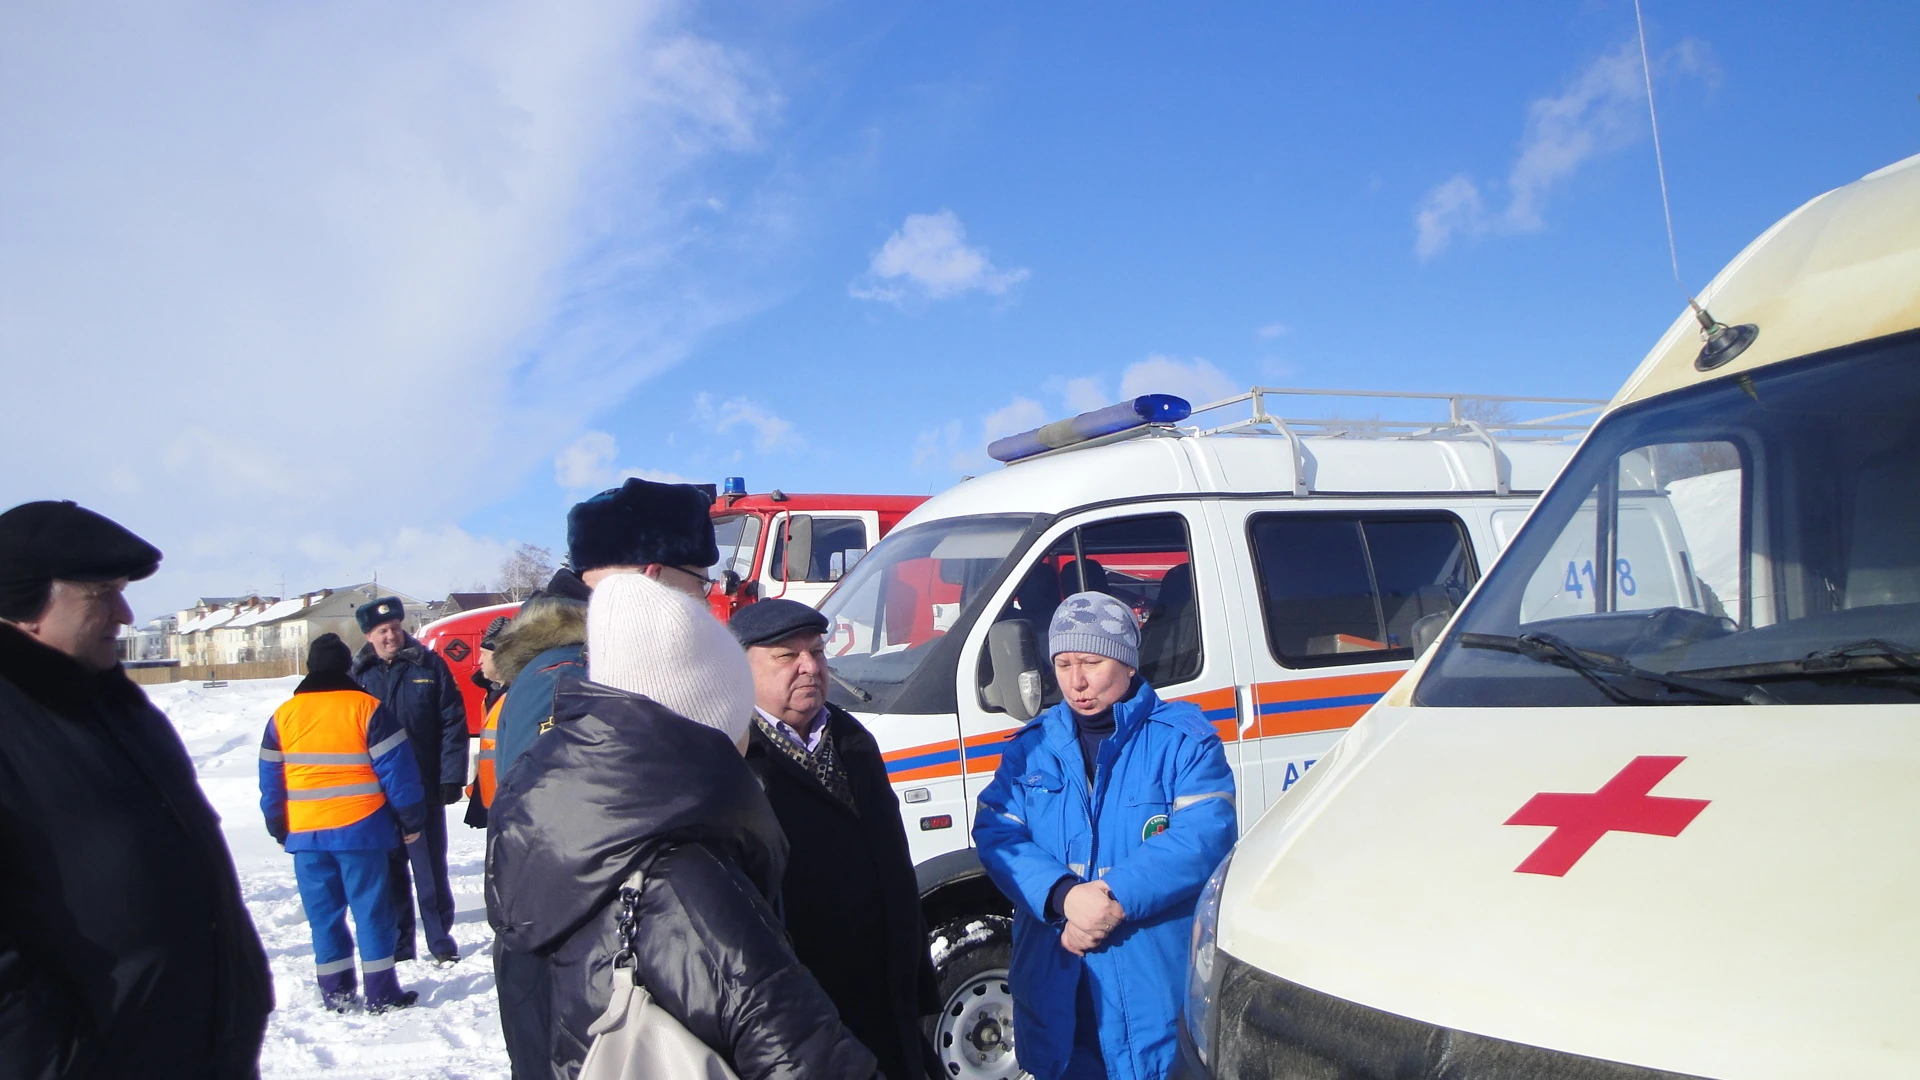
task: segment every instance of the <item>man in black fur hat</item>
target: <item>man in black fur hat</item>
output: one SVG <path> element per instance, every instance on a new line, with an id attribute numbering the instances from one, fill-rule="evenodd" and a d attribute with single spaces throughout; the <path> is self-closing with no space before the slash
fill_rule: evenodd
<path id="1" fill-rule="evenodd" d="M 430 953 L 437 962 L 448 964 L 458 961 L 458 950 L 451 933 L 455 912 L 446 863 L 447 835 L 445 814 L 439 807 L 457 802 L 464 793 L 467 768 L 468 734 L 465 704 L 445 661 L 404 630 L 405 609 L 398 597 L 378 598 L 356 609 L 356 620 L 368 640 L 354 659 L 350 673 L 366 692 L 382 701 L 406 730 L 431 807 L 421 838 L 391 852 L 392 879 L 400 922 L 397 959 L 415 959 L 413 894 L 417 894 L 421 920 Z"/>
<path id="2" fill-rule="evenodd" d="M 0 1072 L 8 1076 L 193 1076 L 237 1080 L 254 1077 L 273 992 L 266 960 L 241 894 L 226 843 L 176 731 L 118 665 L 117 629 L 134 621 L 122 590 L 156 571 L 161 552 L 120 525 L 70 502 L 25 503 L 0 515 L 0 777 L 0 977 Z"/>

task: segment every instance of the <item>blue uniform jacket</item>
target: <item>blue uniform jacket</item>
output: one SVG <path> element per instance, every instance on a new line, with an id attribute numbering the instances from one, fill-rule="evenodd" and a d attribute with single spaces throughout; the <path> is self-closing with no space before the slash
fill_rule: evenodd
<path id="1" fill-rule="evenodd" d="M 312 850 L 385 850 L 401 845 L 402 835 L 417 832 L 424 826 L 427 805 L 414 756 L 404 738 L 371 761 L 387 803 L 365 818 L 344 827 L 289 833 L 286 813 L 287 791 L 283 764 L 263 754 L 259 766 L 260 805 L 269 831 L 289 852 Z M 401 732 L 401 727 L 384 705 L 375 710 L 367 723 L 367 746 L 377 747 Z M 296 688 L 296 693 L 358 688 L 343 675 L 336 684 L 319 677 L 309 677 Z M 282 749 L 275 723 L 269 719 L 260 748 L 276 755 Z"/>
<path id="2" fill-rule="evenodd" d="M 1220 739 L 1193 704 L 1162 702 L 1143 681 L 1132 697 L 1114 707 L 1115 731 L 1101 745 L 1090 792 L 1070 707 L 1060 703 L 1010 737 L 993 780 L 979 797 L 973 835 L 983 866 L 1016 908 L 1011 981 L 1020 1064 L 1040 1080 L 1056 1080 L 1067 1067 L 1073 1044 L 1076 992 L 1083 965 L 1091 976 L 1103 1060 L 1113 1080 L 1160 1080 L 1176 1060 L 1175 1023 L 1184 985 L 1194 910 L 1199 890 L 1236 841 L 1234 782 Z M 1106 882 L 1127 916 L 1101 947 L 1081 960 L 1059 944 L 1063 920 L 1045 917 L 1047 894 L 1067 875 Z"/>
<path id="3" fill-rule="evenodd" d="M 495 751 L 496 776 L 503 782 L 513 764 L 533 743 L 541 728 L 552 716 L 556 687 L 563 676 L 571 674 L 583 680 L 587 675 L 583 643 L 558 645 L 536 655 L 512 682 L 498 722 Z"/>
<path id="4" fill-rule="evenodd" d="M 370 643 L 362 648 L 353 661 L 351 674 L 364 690 L 382 701 L 407 731 L 422 781 L 426 786 L 467 783 L 468 728 L 464 701 L 446 663 L 410 635 L 392 662 L 381 662 Z"/>

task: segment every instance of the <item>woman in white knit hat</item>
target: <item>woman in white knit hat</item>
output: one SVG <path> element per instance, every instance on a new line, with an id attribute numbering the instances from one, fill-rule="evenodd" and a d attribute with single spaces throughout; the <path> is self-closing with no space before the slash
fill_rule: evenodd
<path id="1" fill-rule="evenodd" d="M 508 1045 L 515 1079 L 574 1077 L 591 1040 L 588 1030 L 610 999 L 622 884 L 638 868 L 645 882 L 634 908 L 635 975 L 659 1004 L 728 1061 L 741 1080 L 769 1077 L 871 1078 L 875 1059 L 842 1025 L 828 996 L 793 956 L 770 902 L 784 871 L 788 847 L 764 794 L 741 755 L 753 713 L 753 685 L 744 652 L 704 605 L 640 574 L 621 574 L 599 583 L 588 608 L 588 680 L 562 686 L 555 697 L 553 722 L 503 780 L 494 803 L 486 890 L 489 915 L 501 948 L 522 954 L 498 989 L 503 1012 L 518 1011 L 508 1029 L 545 1033 L 544 1045 Z"/>

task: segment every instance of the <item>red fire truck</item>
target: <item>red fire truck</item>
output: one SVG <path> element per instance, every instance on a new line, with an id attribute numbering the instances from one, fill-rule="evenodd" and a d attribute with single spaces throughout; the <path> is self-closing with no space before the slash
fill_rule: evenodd
<path id="1" fill-rule="evenodd" d="M 716 581 L 710 600 L 715 616 L 725 621 L 741 607 L 760 599 L 783 597 L 814 605 L 887 533 L 926 497 L 824 494 L 788 494 L 776 489 L 763 494 L 747 494 L 743 478 L 730 477 L 714 498 L 712 513 L 720 559 L 707 573 Z M 479 638 L 493 618 L 518 612 L 518 602 L 463 611 L 425 626 L 418 638 L 446 660 L 466 700 L 469 732 L 477 735 L 482 721 L 482 693 L 470 679 L 479 662 Z"/>

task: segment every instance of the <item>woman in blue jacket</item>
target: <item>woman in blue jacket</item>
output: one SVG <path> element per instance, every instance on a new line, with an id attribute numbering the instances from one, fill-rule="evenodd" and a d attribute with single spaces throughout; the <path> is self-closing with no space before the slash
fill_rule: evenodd
<path id="1" fill-rule="evenodd" d="M 1175 1028 L 1198 892 L 1235 840 L 1234 780 L 1218 736 L 1192 703 L 1162 702 L 1138 675 L 1139 626 L 1129 606 L 1102 592 L 1081 592 L 1064 600 L 1049 626 L 1049 653 L 1065 699 L 1009 738 L 993 781 L 980 796 L 973 836 L 987 873 L 1016 906 L 1011 977 L 1020 1065 L 1040 1080 L 1160 1080 L 1177 1058 Z"/>

